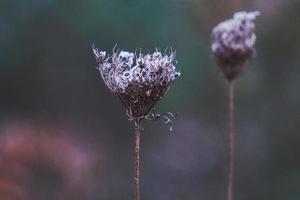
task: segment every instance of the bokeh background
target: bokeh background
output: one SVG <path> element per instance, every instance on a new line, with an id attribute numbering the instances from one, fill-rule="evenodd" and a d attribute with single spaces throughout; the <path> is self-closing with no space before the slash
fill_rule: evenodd
<path id="1" fill-rule="evenodd" d="M 178 64 L 182 76 L 161 101 L 155 110 L 179 112 L 172 134 L 162 123 L 146 123 L 142 138 L 142 199 L 165 200 L 208 200 L 225 199 L 227 162 L 226 157 L 227 125 L 227 87 L 225 79 L 221 76 L 210 52 L 210 32 L 215 23 L 230 17 L 237 10 L 259 10 L 263 13 L 257 20 L 257 56 L 248 65 L 236 84 L 236 124 L 237 134 L 236 187 L 235 198 L 241 200 L 300 200 L 300 59 L 300 1 L 293 0 L 96 0 L 0 0 L 0 196 L 0 200 L 50 200 L 73 199 L 104 200 L 133 199 L 133 127 L 127 120 L 126 115 L 118 100 L 111 95 L 100 78 L 90 44 L 94 44 L 100 49 L 109 51 L 117 44 L 118 48 L 131 51 L 141 48 L 148 53 L 158 47 L 162 49 L 169 47 L 176 49 Z"/>

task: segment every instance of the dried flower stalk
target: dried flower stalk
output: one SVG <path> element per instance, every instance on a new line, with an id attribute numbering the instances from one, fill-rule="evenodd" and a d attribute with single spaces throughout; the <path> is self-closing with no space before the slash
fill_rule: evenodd
<path id="1" fill-rule="evenodd" d="M 164 54 L 157 50 L 151 54 L 134 53 L 123 51 L 116 51 L 113 49 L 112 55 L 109 57 L 105 51 L 100 51 L 93 46 L 93 52 L 98 63 L 98 69 L 104 82 L 111 92 L 119 99 L 126 110 L 129 120 L 134 123 L 135 127 L 135 200 L 140 200 L 140 136 L 142 129 L 141 124 L 142 120 L 156 120 L 163 119 L 165 123 L 170 125 L 170 130 L 172 130 L 172 120 L 175 116 L 170 112 L 158 114 L 156 113 L 149 114 L 158 101 L 161 99 L 170 87 L 173 82 L 180 76 L 180 72 L 176 71 L 175 64 L 176 64 L 175 55 L 171 50 L 169 54 L 170 55 Z"/>
<path id="2" fill-rule="evenodd" d="M 257 10 L 254 12 L 238 12 L 234 14 L 233 18 L 220 23 L 213 29 L 212 34 L 212 42 L 211 49 L 222 72 L 227 79 L 229 84 L 228 94 L 229 100 L 228 99 L 229 119 L 229 135 L 228 139 L 229 145 L 229 164 L 228 175 L 227 196 L 227 200 L 232 200 L 234 192 L 234 173 L 235 151 L 235 133 L 234 126 L 235 122 L 234 115 L 234 80 L 242 71 L 247 61 L 252 58 L 255 53 L 254 45 L 256 40 L 254 19 L 260 14 Z"/>

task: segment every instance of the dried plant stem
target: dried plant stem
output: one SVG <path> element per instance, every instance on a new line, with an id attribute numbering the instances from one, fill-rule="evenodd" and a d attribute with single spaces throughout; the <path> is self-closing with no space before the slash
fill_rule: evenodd
<path id="1" fill-rule="evenodd" d="M 227 192 L 227 200 L 233 200 L 234 186 L 234 172 L 235 152 L 235 133 L 234 126 L 235 121 L 234 116 L 234 81 L 230 81 L 229 84 L 229 92 L 228 97 L 229 97 L 228 101 L 229 109 L 229 135 L 228 139 L 229 145 L 229 150 L 228 154 L 229 158 L 228 179 Z"/>
<path id="2" fill-rule="evenodd" d="M 140 144 L 141 128 L 139 127 L 135 127 L 135 179 L 135 200 L 140 200 Z"/>
<path id="3" fill-rule="evenodd" d="M 239 0 L 232 0 L 233 6 L 235 10 L 239 10 L 241 7 L 241 1 Z"/>

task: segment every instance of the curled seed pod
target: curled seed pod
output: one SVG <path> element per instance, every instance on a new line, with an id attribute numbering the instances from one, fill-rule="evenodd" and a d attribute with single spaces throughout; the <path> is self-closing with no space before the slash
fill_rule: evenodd
<path id="1" fill-rule="evenodd" d="M 169 54 L 164 54 L 157 50 L 151 54 L 134 53 L 123 51 L 117 52 L 113 51 L 111 56 L 108 56 L 105 51 L 100 51 L 94 47 L 92 48 L 98 63 L 98 69 L 105 84 L 115 96 L 117 96 L 125 108 L 130 120 L 136 120 L 140 121 L 146 117 L 146 116 L 154 106 L 162 97 L 166 92 L 174 81 L 180 76 L 180 72 L 176 71 L 175 64 L 176 64 L 174 51 L 173 53 L 171 50 Z"/>
<path id="2" fill-rule="evenodd" d="M 256 40 L 254 19 L 261 13 L 257 11 L 251 12 L 243 12 L 245 11 L 235 13 L 232 19 L 227 20 L 220 23 L 213 29 L 211 36 L 212 40 L 211 49 L 223 74 L 230 81 L 237 77 L 243 69 L 246 62 L 255 54 L 255 50 L 254 46 Z"/>

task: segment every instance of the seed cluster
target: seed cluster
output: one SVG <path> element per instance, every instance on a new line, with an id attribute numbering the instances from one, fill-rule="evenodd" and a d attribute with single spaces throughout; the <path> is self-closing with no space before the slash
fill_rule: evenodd
<path id="1" fill-rule="evenodd" d="M 132 53 L 124 51 L 116 52 L 113 50 L 112 55 L 109 57 L 105 51 L 100 51 L 94 47 L 92 48 L 98 63 L 98 69 L 106 85 L 110 90 L 114 94 L 118 97 L 126 109 L 128 116 L 135 119 L 142 119 L 153 107 L 161 98 L 169 88 L 172 83 L 180 76 L 180 72 L 176 71 L 175 64 L 176 64 L 175 55 L 172 51 L 168 55 L 164 54 L 157 50 L 153 53 L 144 55 L 141 53 Z"/>
<path id="2" fill-rule="evenodd" d="M 212 43 L 211 47 L 212 51 L 215 56 L 220 67 L 225 76 L 230 80 L 234 79 L 242 70 L 245 63 L 252 57 L 255 52 L 254 46 L 256 40 L 254 19 L 260 14 L 258 11 L 252 12 L 246 12 L 238 12 L 234 14 L 233 18 L 220 23 L 213 29 L 212 34 Z"/>

